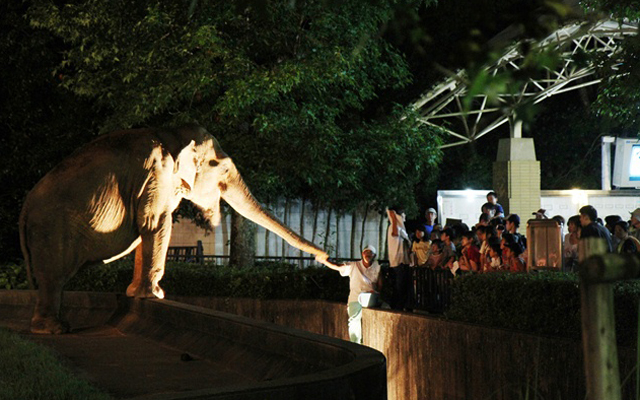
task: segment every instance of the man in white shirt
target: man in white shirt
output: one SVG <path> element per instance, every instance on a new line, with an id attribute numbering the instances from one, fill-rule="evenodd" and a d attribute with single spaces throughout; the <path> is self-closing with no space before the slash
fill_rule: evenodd
<path id="1" fill-rule="evenodd" d="M 402 209 L 398 207 L 394 207 L 387 210 L 389 220 L 389 224 L 387 232 L 387 242 L 390 272 L 395 278 L 395 282 L 394 289 L 391 301 L 391 308 L 398 310 L 412 310 L 413 289 L 412 272 L 409 266 L 410 262 L 410 240 L 404 224 L 404 213 Z"/>
<path id="2" fill-rule="evenodd" d="M 373 307 L 380 304 L 380 299 L 379 294 L 382 284 L 380 277 L 380 264 L 375 260 L 376 256 L 376 250 L 374 246 L 369 245 L 362 250 L 362 259 L 354 262 L 350 262 L 340 265 L 335 264 L 327 260 L 322 261 L 326 266 L 339 272 L 343 276 L 349 276 L 350 280 L 350 292 L 348 300 L 348 319 L 349 336 L 351 341 L 357 343 L 362 344 L 362 328 L 361 323 L 363 307 Z"/>

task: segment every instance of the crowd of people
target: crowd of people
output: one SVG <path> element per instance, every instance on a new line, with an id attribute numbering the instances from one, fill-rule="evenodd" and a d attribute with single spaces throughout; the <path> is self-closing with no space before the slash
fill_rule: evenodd
<path id="1" fill-rule="evenodd" d="M 485 273 L 500 271 L 523 272 L 527 271 L 527 238 L 519 231 L 522 219 L 516 213 L 505 216 L 503 207 L 498 203 L 498 195 L 494 192 L 488 192 L 487 201 L 481 208 L 478 223 L 471 227 L 461 222 L 455 222 L 448 225 L 437 225 L 436 220 L 436 211 L 432 207 L 426 210 L 424 220 L 413 224 L 409 229 L 400 235 L 406 242 L 402 250 L 409 254 L 410 260 L 406 265 L 436 269 L 449 269 L 456 275 L 470 272 Z M 549 218 L 545 209 L 540 209 L 532 213 L 532 218 L 555 220 L 563 233 L 563 271 L 575 272 L 577 267 L 579 238 L 598 237 L 606 241 L 610 252 L 627 253 L 640 253 L 640 208 L 633 210 L 627 222 L 620 215 L 609 215 L 602 220 L 593 206 L 588 205 L 581 208 L 578 215 L 573 216 L 566 221 L 560 214 Z M 393 208 L 389 210 L 389 221 L 402 220 L 402 210 Z M 395 230 L 390 227 L 388 241 L 398 240 L 393 238 Z M 564 235 L 565 223 L 568 233 Z M 393 252 L 389 246 L 390 259 Z"/>
<path id="2" fill-rule="evenodd" d="M 520 232 L 521 218 L 516 213 L 506 216 L 495 192 L 488 192 L 486 203 L 482 205 L 478 223 L 471 227 L 459 221 L 441 225 L 437 224 L 437 211 L 433 208 L 427 208 L 423 220 L 407 222 L 402 208 L 395 206 L 387 210 L 388 221 L 387 242 L 389 270 L 395 281 L 390 302 L 391 308 L 399 310 L 412 310 L 414 286 L 412 268 L 424 268 L 448 270 L 454 275 L 473 273 L 511 272 L 518 273 L 527 272 L 527 238 Z M 578 253 L 581 238 L 596 237 L 604 240 L 609 252 L 628 253 L 640 253 L 640 208 L 633 211 L 627 222 L 620 215 L 609 215 L 602 220 L 593 206 L 588 205 L 580 208 L 578 215 L 573 216 L 566 221 L 567 233 L 563 237 L 563 271 L 576 272 L 578 265 Z M 350 277 L 350 294 L 348 302 L 349 328 L 351 341 L 361 343 L 361 308 L 381 305 L 379 294 L 381 285 L 380 266 L 376 260 L 377 252 L 373 246 L 367 246 L 363 251 L 361 260 L 338 265 L 326 260 L 321 261 L 327 266 L 338 271 L 341 275 Z M 565 221 L 561 215 L 549 217 L 543 208 L 532 213 L 532 218 L 554 220 L 564 235 Z"/>

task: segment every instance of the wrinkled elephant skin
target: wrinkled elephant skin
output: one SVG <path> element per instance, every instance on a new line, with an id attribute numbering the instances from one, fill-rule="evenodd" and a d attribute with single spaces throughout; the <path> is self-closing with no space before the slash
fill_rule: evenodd
<path id="1" fill-rule="evenodd" d="M 183 197 L 202 207 L 214 225 L 220 220 L 220 198 L 224 200 L 243 216 L 275 232 L 296 248 L 326 259 L 326 253 L 288 228 L 258 203 L 244 183 L 234 164 L 211 135 L 202 127 L 191 125 L 173 130 L 144 129 L 115 132 L 98 138 L 78 150 L 42 178 L 27 196 L 20 217 L 21 244 L 28 271 L 37 279 L 38 295 L 30 330 L 39 333 L 64 333 L 69 327 L 59 316 L 63 286 L 79 269 L 92 264 L 112 261 L 127 254 L 137 248 L 133 280 L 127 289 L 127 295 L 141 298 L 165 296 L 159 284 L 164 272 L 166 255 L 171 234 L 171 215 Z"/>

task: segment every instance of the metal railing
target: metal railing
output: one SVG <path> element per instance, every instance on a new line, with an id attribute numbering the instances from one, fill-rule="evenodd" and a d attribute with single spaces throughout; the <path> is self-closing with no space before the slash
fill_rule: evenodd
<path id="1" fill-rule="evenodd" d="M 413 274 L 415 293 L 414 309 L 424 311 L 431 313 L 443 313 L 449 305 L 451 294 L 451 287 L 454 276 L 449 269 L 439 269 L 433 270 L 429 268 L 412 268 Z"/>

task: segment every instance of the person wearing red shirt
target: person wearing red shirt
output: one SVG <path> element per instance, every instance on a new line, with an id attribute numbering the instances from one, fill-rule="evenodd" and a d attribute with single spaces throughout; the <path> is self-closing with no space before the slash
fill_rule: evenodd
<path id="1" fill-rule="evenodd" d="M 513 273 L 517 273 L 526 272 L 526 267 L 524 259 L 521 256 L 523 252 L 522 246 L 519 242 L 515 241 L 511 241 L 506 244 L 503 250 L 507 257 L 508 261 L 507 267 L 509 271 Z"/>
<path id="2" fill-rule="evenodd" d="M 469 271 L 478 272 L 480 269 L 480 253 L 478 247 L 474 244 L 475 236 L 473 232 L 469 231 L 463 234 L 462 239 L 462 255 L 459 261 L 460 266 L 461 270 L 465 271 Z"/>

